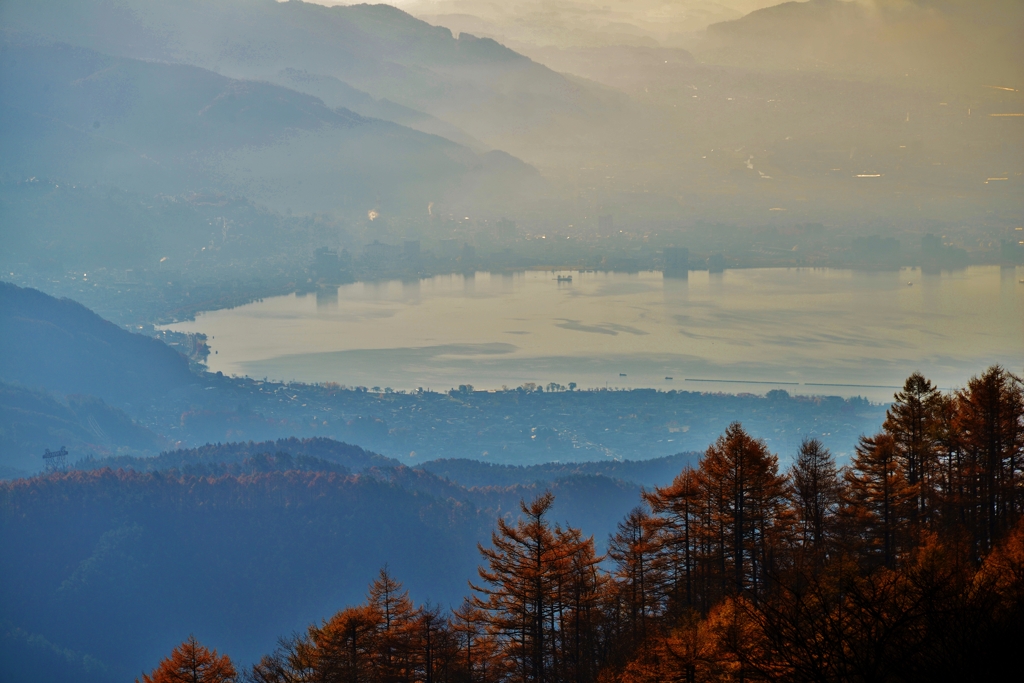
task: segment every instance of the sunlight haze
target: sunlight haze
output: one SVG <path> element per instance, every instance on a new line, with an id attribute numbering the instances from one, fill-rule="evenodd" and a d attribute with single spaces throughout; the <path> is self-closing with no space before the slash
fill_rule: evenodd
<path id="1" fill-rule="evenodd" d="M 0 680 L 4 683 L 835 683 L 1003 680 L 1016 669 L 1024 620 L 1024 0 L 392 0 L 0 0 Z"/>

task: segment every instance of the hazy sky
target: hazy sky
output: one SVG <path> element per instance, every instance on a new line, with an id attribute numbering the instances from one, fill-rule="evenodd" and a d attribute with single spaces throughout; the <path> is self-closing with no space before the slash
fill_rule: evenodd
<path id="1" fill-rule="evenodd" d="M 449 26 L 456 32 L 469 29 L 498 35 L 516 41 L 527 41 L 542 44 L 568 45 L 594 42 L 593 33 L 606 33 L 611 43 L 646 35 L 663 42 L 672 34 L 703 30 L 710 23 L 734 19 L 757 9 L 779 4 L 781 0 L 678 0 L 667 2 L 660 0 L 512 0 L 500 2 L 496 0 L 391 0 L 391 4 L 433 23 Z M 335 0 L 311 0 L 325 5 L 352 4 Z M 466 23 L 466 15 L 484 20 L 487 25 Z M 590 34 L 589 39 L 584 39 L 581 34 Z M 452 15 L 464 15 L 458 20 Z"/>

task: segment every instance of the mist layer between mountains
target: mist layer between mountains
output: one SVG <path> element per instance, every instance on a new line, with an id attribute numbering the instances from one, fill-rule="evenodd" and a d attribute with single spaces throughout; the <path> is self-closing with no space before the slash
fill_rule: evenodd
<path id="1" fill-rule="evenodd" d="M 514 42 L 517 53 L 492 40 L 428 24 L 389 6 L 325 7 L 297 2 L 230 0 L 215 3 L 90 0 L 68 4 L 5 3 L 4 25 L 23 39 L 64 42 L 119 56 L 187 63 L 237 79 L 256 79 L 315 96 L 324 103 L 442 136 L 474 151 L 501 150 L 540 170 L 548 184 L 541 192 L 529 167 L 503 155 L 484 158 L 485 173 L 454 183 L 458 191 L 437 191 L 448 174 L 459 176 L 459 164 L 439 163 L 435 174 L 389 172 L 390 147 L 371 135 L 361 147 L 337 130 L 322 139 L 303 130 L 287 146 L 275 140 L 257 150 L 235 150 L 215 159 L 218 185 L 284 211 L 345 211 L 346 183 L 365 188 L 350 162 L 364 163 L 375 192 L 363 196 L 360 213 L 403 192 L 412 215 L 423 216 L 432 200 L 437 211 L 592 227 L 600 214 L 617 214 L 632 229 L 684 228 L 700 220 L 734 222 L 749 226 L 819 222 L 841 231 L 943 230 L 965 221 L 996 229 L 1012 223 L 1021 206 L 1015 176 L 1023 137 L 1016 120 L 990 116 L 1019 109 L 1018 11 L 1013 3 L 872 3 L 820 0 L 769 7 L 678 39 L 650 34 L 648 41 Z M 324 146 L 337 138 L 360 153 L 324 161 Z M 315 159 L 306 176 L 291 154 L 306 154 Z M 420 149 L 424 169 L 439 159 Z M 989 177 L 1008 177 L 1007 182 L 985 184 Z M 294 174 L 304 178 L 302 186 L 286 181 Z M 194 174 L 193 191 L 207 180 Z M 285 201 L 283 183 L 296 199 Z"/>
<path id="2" fill-rule="evenodd" d="M 102 0 L 38 8 L 33 3 L 8 5 L 3 13 L 8 27 L 28 35 L 77 44 L 118 56 L 189 63 L 236 78 L 282 82 L 293 88 L 322 96 L 331 104 L 347 103 L 379 115 L 385 111 L 409 123 L 437 117 L 493 147 L 514 151 L 505 143 L 527 133 L 534 137 L 544 132 L 549 142 L 558 138 L 551 133 L 572 133 L 558 121 L 570 117 L 574 128 L 586 117 L 600 116 L 602 103 L 590 89 L 576 87 L 565 78 L 490 40 L 479 40 L 467 35 L 455 40 L 446 28 L 434 27 L 386 5 L 327 8 L 311 4 L 230 0 L 214 3 L 177 0 L 167 3 L 136 3 L 128 7 Z M 378 101 L 370 102 L 359 95 L 360 90 Z"/>
<path id="3" fill-rule="evenodd" d="M 332 109 L 316 98 L 266 83 L 234 80 L 197 67 L 110 57 L 68 45 L 26 46 L 7 41 L 2 52 L 4 131 L 4 170 L 16 178 L 58 178 L 72 183 L 109 185 L 148 194 L 174 195 L 209 188 L 250 198 L 281 211 L 365 213 L 367 207 L 398 212 L 426 208 L 431 201 L 460 200 L 473 195 L 498 203 L 515 195 L 516 184 L 529 184 L 537 174 L 528 166 L 496 151 L 481 155 L 445 139 L 375 119 L 368 119 L 343 108 Z"/>

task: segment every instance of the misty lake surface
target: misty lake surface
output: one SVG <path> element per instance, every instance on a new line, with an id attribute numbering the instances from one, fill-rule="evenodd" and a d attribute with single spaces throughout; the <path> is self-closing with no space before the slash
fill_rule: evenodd
<path id="1" fill-rule="evenodd" d="M 885 402 L 911 371 L 919 370 L 943 388 L 957 387 L 994 362 L 1020 373 L 1024 358 L 1024 268 L 976 267 L 933 275 L 914 268 L 881 273 L 832 269 L 739 269 L 717 274 L 693 270 L 687 278 L 668 278 L 657 272 L 628 273 L 527 271 L 510 274 L 443 275 L 417 281 L 360 282 L 314 293 L 274 297 L 236 308 L 202 313 L 193 321 L 170 325 L 167 329 L 208 334 L 211 349 L 209 370 L 272 380 L 337 383 L 354 386 L 444 390 L 466 383 L 480 389 L 574 382 L 581 388 L 613 387 L 761 393 L 778 388 L 794 394 L 858 395 Z M 572 282 L 558 282 L 556 275 L 572 275 Z"/>

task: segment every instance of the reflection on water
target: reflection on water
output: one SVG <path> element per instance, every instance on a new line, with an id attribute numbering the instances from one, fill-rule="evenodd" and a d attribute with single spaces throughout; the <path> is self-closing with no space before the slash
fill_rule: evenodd
<path id="1" fill-rule="evenodd" d="M 206 313 L 170 329 L 203 332 L 216 339 L 210 369 L 236 375 L 355 385 L 445 389 L 469 382 L 478 388 L 575 382 L 581 387 L 647 387 L 758 393 L 780 387 L 792 393 L 862 395 L 884 401 L 911 371 L 920 370 L 944 387 L 962 385 L 969 376 L 996 361 L 1020 372 L 1024 357 L 1024 268 L 977 267 L 958 272 L 935 274 L 908 269 L 895 272 L 868 272 L 826 269 L 754 269 L 712 274 L 697 270 L 685 278 L 663 278 L 660 273 L 572 273 L 572 282 L 557 282 L 556 273 L 531 271 L 509 274 L 444 275 L 420 281 L 357 283 L 313 294 L 276 297 L 233 309 Z"/>
<path id="2" fill-rule="evenodd" d="M 337 288 L 330 287 L 332 288 L 325 288 L 319 289 L 315 292 L 317 308 L 319 310 L 324 310 L 337 307 L 339 293 Z"/>

